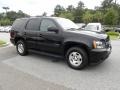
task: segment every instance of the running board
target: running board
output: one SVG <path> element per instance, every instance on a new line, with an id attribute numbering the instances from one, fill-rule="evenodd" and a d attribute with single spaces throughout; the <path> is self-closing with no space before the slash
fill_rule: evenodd
<path id="1" fill-rule="evenodd" d="M 32 49 L 31 49 L 27 51 L 31 52 L 43 55 L 53 57 L 58 58 L 62 58 L 63 59 L 65 58 L 61 55 L 54 54 L 46 52 L 34 50 Z"/>

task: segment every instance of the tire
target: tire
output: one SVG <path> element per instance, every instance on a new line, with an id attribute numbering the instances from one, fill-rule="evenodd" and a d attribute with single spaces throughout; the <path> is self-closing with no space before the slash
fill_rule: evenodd
<path id="1" fill-rule="evenodd" d="M 86 52 L 84 52 L 86 51 L 78 47 L 73 47 L 71 48 L 67 51 L 66 56 L 65 56 L 69 67 L 70 67 L 77 70 L 83 69 L 87 64 L 88 66 L 88 56 Z"/>
<path id="2" fill-rule="evenodd" d="M 25 42 L 23 40 L 19 40 L 16 44 L 16 49 L 19 55 L 24 56 L 28 54 L 27 48 Z"/>

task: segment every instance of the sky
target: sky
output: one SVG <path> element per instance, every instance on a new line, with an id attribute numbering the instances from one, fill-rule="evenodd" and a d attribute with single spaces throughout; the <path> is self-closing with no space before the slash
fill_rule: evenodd
<path id="1" fill-rule="evenodd" d="M 68 5 L 74 5 L 72 6 L 76 7 L 79 1 L 85 2 L 84 3 L 86 7 L 86 8 L 93 9 L 94 9 L 95 6 L 100 6 L 100 5 L 103 0 L 0 0 L 0 12 L 4 12 L 6 11 L 1 8 L 4 6 L 6 6 L 10 8 L 10 10 L 16 11 L 21 10 L 26 13 L 32 16 L 41 15 L 44 13 L 42 12 L 47 12 L 47 15 L 50 15 L 54 13 L 54 9 L 57 4 L 59 4 L 66 8 Z"/>

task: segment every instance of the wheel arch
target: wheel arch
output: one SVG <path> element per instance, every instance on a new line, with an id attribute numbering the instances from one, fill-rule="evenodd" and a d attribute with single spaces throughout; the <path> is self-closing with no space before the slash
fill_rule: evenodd
<path id="1" fill-rule="evenodd" d="M 16 44 L 19 40 L 25 41 L 25 39 L 21 37 L 16 37 L 15 40 L 15 46 Z"/>
<path id="2" fill-rule="evenodd" d="M 64 45 L 64 56 L 70 48 L 75 47 L 80 47 L 80 48 L 85 50 L 87 54 L 88 55 L 89 55 L 89 51 L 90 51 L 88 46 L 85 44 L 81 42 L 66 42 Z"/>

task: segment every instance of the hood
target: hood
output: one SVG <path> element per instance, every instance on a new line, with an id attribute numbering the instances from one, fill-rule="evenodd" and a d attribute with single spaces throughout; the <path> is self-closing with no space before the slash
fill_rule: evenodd
<path id="1" fill-rule="evenodd" d="M 109 36 L 103 32 L 98 32 L 88 31 L 80 30 L 82 31 L 76 30 L 71 31 L 73 30 L 69 31 L 70 32 L 78 34 L 81 34 L 90 36 L 102 39 L 105 39 Z"/>

